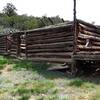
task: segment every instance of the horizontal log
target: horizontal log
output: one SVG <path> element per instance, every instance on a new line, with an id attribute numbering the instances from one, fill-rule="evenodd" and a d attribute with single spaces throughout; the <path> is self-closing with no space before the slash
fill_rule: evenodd
<path id="1" fill-rule="evenodd" d="M 87 27 L 80 25 L 79 27 L 79 31 L 85 34 L 94 36 L 99 37 L 100 37 L 100 31 L 96 30 L 92 28 Z"/>
<path id="2" fill-rule="evenodd" d="M 17 48 L 18 45 L 11 44 L 11 48 Z"/>
<path id="3" fill-rule="evenodd" d="M 48 55 L 50 56 L 46 55 L 33 55 L 31 56 L 26 56 L 29 58 L 34 58 L 38 57 L 43 58 L 41 57 L 46 58 L 59 58 L 64 59 L 62 58 L 69 59 L 71 58 L 71 56 L 66 56 L 68 55 L 64 56 L 59 55 L 61 56 L 57 55 L 56 56 L 54 55 Z"/>
<path id="4" fill-rule="evenodd" d="M 1 53 L 6 52 L 6 50 L 0 50 Z"/>
<path id="5" fill-rule="evenodd" d="M 0 38 L 6 38 L 7 36 L 8 35 L 4 36 L 1 36 L 0 34 Z"/>
<path id="6" fill-rule="evenodd" d="M 16 53 L 17 49 L 10 49 L 10 51 L 15 51 Z"/>
<path id="7" fill-rule="evenodd" d="M 0 46 L 0 48 L 6 48 L 6 45 L 2 45 L 4 46 Z"/>
<path id="8" fill-rule="evenodd" d="M 61 41 L 58 41 L 58 39 L 57 40 L 55 39 L 55 41 L 53 40 L 52 42 L 51 40 L 45 40 L 43 41 L 43 40 L 36 40 L 36 41 L 27 41 L 27 43 L 26 43 L 28 45 L 40 44 L 41 43 L 41 44 L 60 43 L 60 42 L 73 42 L 73 40 L 74 38 L 73 37 L 72 38 L 68 38 L 66 37 L 66 39 L 63 40 L 61 39 Z M 64 37 L 65 38 L 65 37 Z M 49 42 L 50 41 L 50 42 Z M 58 41 L 58 42 L 57 42 Z"/>
<path id="9" fill-rule="evenodd" d="M 72 52 L 65 52 L 61 53 L 63 52 L 55 53 L 57 52 L 51 53 L 47 52 L 49 53 L 45 52 L 47 53 L 30 53 L 26 55 L 29 57 L 37 57 L 35 56 L 40 57 L 38 56 L 47 57 L 61 57 L 66 58 L 66 57 L 70 58 L 72 56 Z"/>
<path id="10" fill-rule="evenodd" d="M 48 39 L 55 38 L 66 37 L 70 37 L 74 35 L 71 33 L 69 33 L 69 35 L 66 33 L 62 33 L 59 35 L 60 34 L 51 35 L 43 36 L 39 36 L 35 37 L 37 36 L 31 37 L 33 36 L 27 37 L 27 41 L 37 40 Z"/>
<path id="11" fill-rule="evenodd" d="M 87 35 L 80 33 L 79 32 L 78 37 L 84 39 L 89 39 L 93 40 L 100 41 L 100 38 L 98 37 Z"/>
<path id="12" fill-rule="evenodd" d="M 77 54 L 79 55 L 75 55 L 72 57 L 76 60 L 100 60 L 100 55 L 90 55 L 86 54 L 88 55 L 81 54 Z"/>
<path id="13" fill-rule="evenodd" d="M 8 43 L 6 41 L 2 41 L 1 43 L 0 41 L 0 45 L 3 45 L 4 43 L 4 45 Z"/>
<path id="14" fill-rule="evenodd" d="M 82 45 L 80 45 L 76 46 L 80 49 L 90 50 L 94 49 L 92 50 L 100 50 L 100 46 L 96 46 L 86 47 Z"/>
<path id="15" fill-rule="evenodd" d="M 5 37 L 1 38 L 0 36 L 0 40 L 6 40 L 8 38 Z"/>
<path id="16" fill-rule="evenodd" d="M 50 62 L 63 63 L 68 62 L 68 63 L 72 62 L 72 59 L 66 59 L 62 58 L 64 59 L 58 58 L 45 58 L 41 57 L 43 58 L 37 57 L 35 58 L 27 58 L 27 60 L 37 61 L 40 62 L 41 61 Z"/>
<path id="17" fill-rule="evenodd" d="M 72 41 L 70 42 L 63 42 L 55 43 L 45 44 L 41 44 L 29 45 L 28 44 L 27 49 L 35 49 L 48 48 L 60 48 L 58 47 L 62 48 L 60 47 L 64 48 L 62 47 L 68 47 L 73 46 L 73 42 Z"/>
<path id="18" fill-rule="evenodd" d="M 8 48 L 0 48 L 0 50 L 6 50 Z"/>
<path id="19" fill-rule="evenodd" d="M 17 52 L 12 52 L 11 50 L 10 54 L 13 55 L 17 55 Z"/>
<path id="20" fill-rule="evenodd" d="M 0 46 L 6 46 L 7 44 L 6 43 L 2 43 L 2 45 L 0 42 Z"/>
<path id="21" fill-rule="evenodd" d="M 42 34 L 37 34 L 39 33 L 34 34 L 36 33 L 26 34 L 26 38 L 29 37 L 37 37 L 44 36 L 42 37 L 47 36 L 53 35 L 51 36 L 58 35 L 66 34 L 69 35 L 73 35 L 74 34 L 73 31 L 66 31 L 62 30 L 64 31 L 59 32 L 61 31 L 57 32 L 42 32 Z"/>
<path id="22" fill-rule="evenodd" d="M 20 46 L 26 46 L 26 44 L 22 44 L 21 42 Z"/>
<path id="23" fill-rule="evenodd" d="M 79 44 L 86 45 L 86 40 L 84 39 L 85 40 L 81 39 L 78 38 L 77 43 Z M 91 40 L 93 41 L 90 41 L 92 46 L 100 46 L 100 42 L 98 41 L 97 43 L 95 40 Z"/>
<path id="24" fill-rule="evenodd" d="M 66 52 L 70 51 L 68 52 L 73 51 L 73 47 L 68 47 L 70 48 L 62 47 L 64 48 L 59 48 L 47 49 L 36 49 L 30 50 L 32 49 L 27 49 L 27 53 L 32 53 L 45 52 Z"/>
<path id="25" fill-rule="evenodd" d="M 100 55 L 100 51 L 79 51 L 81 52 L 77 52 L 77 56 L 78 54 L 81 55 L 79 54 L 90 55 Z"/>
<path id="26" fill-rule="evenodd" d="M 78 39 L 77 42 L 77 44 L 81 44 L 85 45 L 86 44 L 86 40 L 84 40 Z"/>
<path id="27" fill-rule="evenodd" d="M 68 42 L 73 41 L 74 37 L 72 36 L 70 37 L 63 37 L 55 38 L 45 39 L 35 40 L 31 41 L 27 41 L 27 45 L 34 44 L 40 44 L 41 42 L 41 44 L 45 43 L 46 44 L 51 43 L 62 42 L 66 42 L 70 41 Z"/>
<path id="28" fill-rule="evenodd" d="M 92 45 L 99 46 L 100 46 L 100 42 L 96 42 L 92 41 Z"/>
<path id="29" fill-rule="evenodd" d="M 41 31 L 40 28 L 38 31 L 37 29 L 32 31 L 27 31 L 26 33 L 29 37 L 30 34 L 34 34 L 34 36 L 41 35 L 45 34 L 43 33 L 48 33 L 48 34 L 52 33 L 56 33 L 65 31 L 68 32 L 72 31 L 72 25 L 67 26 L 69 27 L 63 26 L 65 27 L 60 27 L 56 29 L 57 28 L 52 28 L 47 30 L 46 31 L 43 27 Z"/>
<path id="30" fill-rule="evenodd" d="M 20 47 L 20 49 L 26 49 L 26 47 Z"/>

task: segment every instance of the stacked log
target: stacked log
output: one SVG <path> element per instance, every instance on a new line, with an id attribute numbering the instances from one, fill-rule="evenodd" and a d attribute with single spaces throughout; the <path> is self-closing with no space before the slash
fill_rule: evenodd
<path id="1" fill-rule="evenodd" d="M 25 33 L 21 35 L 20 36 L 20 41 L 21 39 L 20 44 L 20 48 L 19 46 L 20 50 L 20 57 L 21 57 L 25 58 L 26 56 L 26 34 Z"/>
<path id="2" fill-rule="evenodd" d="M 72 25 L 70 25 L 65 27 L 65 26 L 57 28 L 43 29 L 41 31 L 41 29 L 29 32 L 26 32 L 26 51 L 27 59 L 34 61 L 42 61 L 57 62 L 62 63 L 67 62 L 71 62 L 72 59 L 71 59 L 73 52 L 73 42 L 74 36 L 72 28 Z"/>
<path id="3" fill-rule="evenodd" d="M 15 33 L 15 35 L 14 33 L 11 37 L 11 42 L 10 55 L 13 57 L 17 57 L 19 55 L 20 49 L 20 34 Z"/>
<path id="4" fill-rule="evenodd" d="M 5 35 L 1 35 L 0 38 L 0 54 L 6 54 L 7 52 L 7 36 Z"/>
<path id="5" fill-rule="evenodd" d="M 76 58 L 81 59 L 81 57 L 86 58 L 90 59 L 95 57 L 95 60 L 96 58 L 100 59 L 99 57 L 96 57 L 99 53 L 100 55 L 100 28 L 99 27 L 83 21 L 79 20 L 78 21 L 78 29 L 77 44 L 77 54 Z M 94 55 L 94 57 L 91 57 L 91 55 Z"/>

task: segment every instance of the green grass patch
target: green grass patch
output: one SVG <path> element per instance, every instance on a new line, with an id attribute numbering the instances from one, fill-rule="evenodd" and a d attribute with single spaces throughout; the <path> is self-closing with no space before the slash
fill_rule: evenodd
<path id="1" fill-rule="evenodd" d="M 29 100 L 30 96 L 28 95 L 24 95 L 22 96 L 17 100 Z"/>
<path id="2" fill-rule="evenodd" d="M 44 94 L 49 94 L 47 93 L 54 94 L 55 93 L 56 94 L 55 90 L 53 89 L 54 87 L 54 83 L 50 81 L 35 81 L 30 84 L 27 83 L 17 86 L 16 89 L 11 92 L 11 94 L 15 95 L 24 96 L 26 95 L 29 96 L 33 94 L 35 95 Z M 31 84 L 31 88 L 30 86 Z"/>
<path id="3" fill-rule="evenodd" d="M 44 94 L 49 92 L 54 86 L 54 84 L 52 82 L 46 81 L 47 82 L 43 81 L 45 82 L 38 81 L 37 82 L 33 82 L 32 86 L 33 84 L 31 91 L 33 94 L 39 94 L 43 93 Z"/>
<path id="4" fill-rule="evenodd" d="M 19 60 L 14 62 L 15 63 L 14 68 L 14 69 L 19 70 L 22 68 L 24 68 L 28 70 L 30 69 L 34 71 L 37 70 L 42 70 L 40 69 L 44 70 L 51 66 L 52 65 L 44 62 L 38 63 L 32 63 L 31 61 L 23 60 Z"/>
<path id="5" fill-rule="evenodd" d="M 5 66 L 3 65 L 8 64 L 12 64 L 12 60 L 6 57 L 2 56 L 0 56 L 0 70 L 2 70 Z"/>
<path id="6" fill-rule="evenodd" d="M 5 57 L 1 56 L 0 57 L 0 70 L 4 68 L 4 65 L 8 63 L 8 61 Z"/>
<path id="7" fill-rule="evenodd" d="M 81 87 L 84 83 L 85 82 L 79 79 L 74 79 L 76 80 L 72 80 L 69 84 L 71 86 Z"/>
<path id="8" fill-rule="evenodd" d="M 80 79 L 76 79 L 72 80 L 69 84 L 69 86 L 73 86 L 78 87 L 85 88 L 89 89 L 87 88 L 95 88 L 94 84 L 91 83 L 87 81 L 84 81 Z"/>

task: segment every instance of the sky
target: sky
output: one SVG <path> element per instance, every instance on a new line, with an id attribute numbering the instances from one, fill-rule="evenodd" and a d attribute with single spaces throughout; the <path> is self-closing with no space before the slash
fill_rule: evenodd
<path id="1" fill-rule="evenodd" d="M 2 11 L 3 7 L 7 4 L 5 3 L 10 3 L 14 4 L 17 9 L 17 13 L 21 15 L 22 14 L 32 15 L 35 16 L 40 16 L 38 17 L 45 15 L 49 17 L 50 16 L 54 16 L 59 15 L 60 17 L 65 19 L 66 20 L 73 20 L 73 0 L 0 0 L 0 11 Z M 94 23 L 100 25 L 100 15 L 99 11 L 100 7 L 100 0 L 76 0 L 77 2 L 77 18 L 91 23 L 94 22 L 96 22 Z"/>

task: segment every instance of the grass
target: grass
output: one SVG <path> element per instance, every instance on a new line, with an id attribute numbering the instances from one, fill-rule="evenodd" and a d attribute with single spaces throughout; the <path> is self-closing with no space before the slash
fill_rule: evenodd
<path id="1" fill-rule="evenodd" d="M 20 100 L 28 100 L 30 97 L 28 95 L 24 95 L 20 98 L 18 99 Z"/>
<path id="2" fill-rule="evenodd" d="M 71 86 L 81 87 L 84 83 L 85 82 L 79 79 L 76 79 L 72 81 L 68 84 Z"/>
<path id="3" fill-rule="evenodd" d="M 54 72 L 46 70 L 53 65 L 44 62 L 38 63 L 34 63 L 29 61 L 23 60 L 14 60 L 10 58 L 6 57 L 0 56 L 0 66 L 1 66 L 0 70 L 3 70 L 5 67 L 5 65 L 12 65 L 12 67 L 13 67 L 11 71 L 6 73 L 6 71 L 3 75 L 3 72 L 0 77 L 0 100 L 3 100 L 2 98 L 6 98 L 4 100 L 7 99 L 9 97 L 10 99 L 8 100 L 12 100 L 12 98 L 16 98 L 16 100 L 30 100 L 28 99 L 35 100 L 100 100 L 100 80 L 94 78 L 94 80 L 86 77 L 82 78 L 83 77 L 76 78 L 70 79 L 72 78 L 67 78 L 66 75 L 59 72 Z M 2 86 L 3 84 L 3 88 Z M 5 81 L 6 80 L 8 81 Z"/>
<path id="4" fill-rule="evenodd" d="M 4 65 L 8 63 L 8 60 L 2 56 L 0 56 L 0 70 L 4 68 Z"/>

